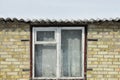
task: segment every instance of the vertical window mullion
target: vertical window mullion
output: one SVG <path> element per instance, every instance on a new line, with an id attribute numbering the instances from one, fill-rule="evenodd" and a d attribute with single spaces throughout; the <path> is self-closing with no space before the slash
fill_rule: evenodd
<path id="1" fill-rule="evenodd" d="M 84 49 L 84 45 L 85 41 L 84 43 L 85 39 L 85 34 L 84 36 L 85 32 L 84 30 L 85 30 L 83 26 L 82 31 L 82 71 L 83 69 L 82 73 L 82 77 L 84 77 L 84 53 L 85 53 Z"/>
<path id="2" fill-rule="evenodd" d="M 56 41 L 57 39 L 57 78 L 60 78 L 60 70 L 61 72 L 60 65 L 61 67 L 60 61 L 61 49 L 61 30 L 62 29 L 58 28 L 56 33 L 57 37 Z"/>
<path id="3" fill-rule="evenodd" d="M 33 39 L 32 37 L 33 44 L 32 49 L 33 47 L 32 53 L 34 53 L 34 50 L 35 46 L 34 48 L 35 43 L 34 45 L 35 41 L 35 35 L 36 37 L 35 32 L 36 34 L 34 27 L 33 30 L 33 34 L 32 32 Z M 33 67 L 32 71 L 33 75 L 33 79 L 35 77 L 34 72 L 34 68 L 35 70 L 34 65 L 34 61 L 35 63 L 34 58 L 34 54 L 32 55 L 33 61 Z"/>

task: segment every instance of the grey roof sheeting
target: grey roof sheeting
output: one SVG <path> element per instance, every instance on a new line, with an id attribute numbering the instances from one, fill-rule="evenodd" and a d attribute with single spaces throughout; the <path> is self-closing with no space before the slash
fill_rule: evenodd
<path id="1" fill-rule="evenodd" d="M 36 19 L 31 20 L 29 19 L 26 20 L 24 19 L 10 18 L 5 18 L 7 19 L 3 18 L 0 18 L 0 21 L 9 22 L 21 22 L 33 24 L 62 24 L 60 23 L 65 24 L 88 24 L 95 23 L 108 22 L 120 22 L 120 18 L 118 18 L 112 19 L 114 18 L 106 19 L 107 18 L 102 19 L 96 18 L 98 19 L 89 19 L 79 20 L 81 19 L 77 20 L 67 20 L 69 19 L 63 20 L 55 20 L 45 19 L 47 20 L 41 19 L 40 20 Z"/>

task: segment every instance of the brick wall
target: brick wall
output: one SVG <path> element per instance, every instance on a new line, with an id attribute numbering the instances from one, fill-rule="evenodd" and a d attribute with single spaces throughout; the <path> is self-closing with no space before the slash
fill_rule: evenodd
<path id="1" fill-rule="evenodd" d="M 29 41 L 23 42 L 20 40 L 27 39 L 29 40 L 30 38 L 29 25 L 25 24 L 26 23 L 10 22 L 0 22 L 0 80 L 29 80 L 30 70 L 29 72 L 30 66 L 30 58 Z M 24 70 L 29 70 L 27 71 Z"/>
<path id="2" fill-rule="evenodd" d="M 114 23 L 102 23 L 104 24 L 99 24 L 89 25 L 88 28 L 88 34 L 87 38 L 90 39 L 96 39 L 96 41 L 88 41 L 87 44 L 88 44 L 87 47 L 87 69 L 88 67 L 87 76 L 87 80 L 119 80 L 120 78 L 120 24 L 116 23 L 112 24 Z M 92 70 L 89 70 L 90 69 Z"/>
<path id="3" fill-rule="evenodd" d="M 87 39 L 92 39 L 89 41 L 87 41 L 87 80 L 119 80 L 120 76 L 120 24 L 118 23 L 103 23 L 101 24 L 92 24 L 88 25 L 88 32 Z M 4 22 L 0 22 L 0 80 L 29 80 L 30 78 L 30 41 L 23 41 L 26 40 L 30 40 L 30 25 L 25 23 L 19 22 L 6 22 L 2 21 Z"/>

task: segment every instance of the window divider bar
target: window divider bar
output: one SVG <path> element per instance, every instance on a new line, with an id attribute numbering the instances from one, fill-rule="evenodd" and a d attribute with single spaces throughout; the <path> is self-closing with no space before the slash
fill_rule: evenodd
<path id="1" fill-rule="evenodd" d="M 36 35 L 35 34 L 34 27 L 33 30 L 32 37 L 33 35 L 32 40 L 32 49 L 33 47 L 32 54 L 33 52 L 32 59 L 33 59 L 32 66 L 33 64 L 32 68 L 33 66 L 32 72 L 32 76 L 33 74 L 32 78 L 35 78 L 35 73 L 34 75 L 35 70 L 34 72 L 35 68 L 34 65 L 35 67 L 34 63 L 35 61 L 34 60 L 34 56 L 35 52 L 34 54 L 35 49 L 33 48 L 35 48 L 34 45 L 34 41 L 36 37 L 35 38 Z"/>
<path id="2" fill-rule="evenodd" d="M 58 28 L 57 31 L 56 36 L 57 34 L 57 71 L 56 69 L 57 73 L 56 71 L 57 75 L 57 79 L 61 78 L 60 77 L 61 69 L 60 65 L 62 64 L 60 64 L 61 60 L 61 56 L 60 58 L 61 54 L 61 28 Z"/>
<path id="3" fill-rule="evenodd" d="M 57 42 L 56 41 L 52 41 L 48 42 L 49 41 L 44 42 L 46 41 L 43 42 L 35 41 L 35 44 L 56 44 Z"/>
<path id="4" fill-rule="evenodd" d="M 82 66 L 84 66 L 84 54 L 85 52 L 84 50 L 85 46 L 84 48 L 85 40 L 85 30 L 83 26 L 82 31 Z M 82 77 L 84 77 L 84 67 L 81 68 L 83 68 L 82 71 Z"/>

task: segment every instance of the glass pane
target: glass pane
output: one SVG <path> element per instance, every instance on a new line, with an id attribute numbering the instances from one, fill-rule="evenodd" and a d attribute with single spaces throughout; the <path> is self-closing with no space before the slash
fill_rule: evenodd
<path id="1" fill-rule="evenodd" d="M 53 44 L 47 45 L 42 45 L 44 44 L 40 45 L 42 44 L 37 45 L 39 44 L 35 45 L 35 77 L 55 77 L 56 75 L 56 45 L 51 45 Z"/>
<path id="2" fill-rule="evenodd" d="M 54 31 L 37 31 L 37 41 L 53 41 L 54 39 Z"/>
<path id="3" fill-rule="evenodd" d="M 62 53 L 62 60 L 61 58 L 62 62 L 62 69 L 61 73 L 62 75 L 60 76 L 65 77 L 81 77 L 82 75 L 82 64 L 81 66 L 82 62 L 82 58 L 81 47 L 82 40 L 81 42 L 82 31 L 80 30 L 62 30 L 61 35 L 61 41 L 62 45 L 61 43 Z"/>

